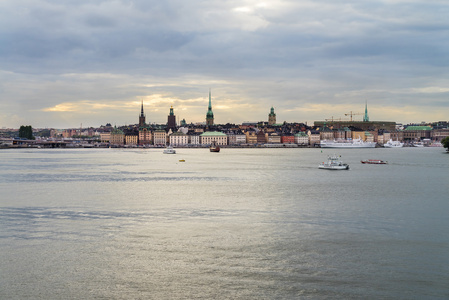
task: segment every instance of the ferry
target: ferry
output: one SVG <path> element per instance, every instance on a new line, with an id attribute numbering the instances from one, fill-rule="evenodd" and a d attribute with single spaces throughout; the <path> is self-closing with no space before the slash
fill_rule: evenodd
<path id="1" fill-rule="evenodd" d="M 327 162 L 323 162 L 319 165 L 319 169 L 338 170 L 349 170 L 349 165 L 345 163 L 342 162 L 339 157 L 338 157 L 334 155 L 332 156 L 328 156 L 328 158 Z"/>
<path id="2" fill-rule="evenodd" d="M 335 140 L 331 141 L 329 140 L 324 140 L 320 141 L 320 147 L 323 148 L 375 148 L 376 144 L 375 142 L 366 142 L 362 140 L 359 138 L 360 139 L 346 140 L 337 141 Z"/>
<path id="3" fill-rule="evenodd" d="M 385 164 L 389 163 L 386 161 L 373 159 L 370 159 L 366 160 L 362 160 L 361 163 L 364 164 Z"/>

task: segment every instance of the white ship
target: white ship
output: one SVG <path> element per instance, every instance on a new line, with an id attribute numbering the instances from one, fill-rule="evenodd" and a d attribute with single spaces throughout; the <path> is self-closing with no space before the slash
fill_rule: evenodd
<path id="1" fill-rule="evenodd" d="M 404 146 L 404 143 L 398 141 L 394 141 L 391 139 L 383 145 L 385 146 L 383 147 L 388 148 L 400 148 Z"/>
<path id="2" fill-rule="evenodd" d="M 375 142 L 366 142 L 360 139 L 355 139 L 351 140 L 347 140 L 337 141 L 333 140 L 333 141 L 326 140 L 322 140 L 320 143 L 321 148 L 373 148 L 377 145 Z"/>
<path id="3" fill-rule="evenodd" d="M 170 146 L 169 146 L 165 149 L 164 149 L 163 153 L 166 154 L 176 154 L 176 150 L 172 148 L 174 147 Z"/>
<path id="4" fill-rule="evenodd" d="M 328 156 L 328 161 L 326 162 L 322 162 L 319 166 L 320 169 L 337 170 L 349 170 L 349 165 L 344 163 L 340 160 L 340 158 L 335 155 L 331 156 Z"/>

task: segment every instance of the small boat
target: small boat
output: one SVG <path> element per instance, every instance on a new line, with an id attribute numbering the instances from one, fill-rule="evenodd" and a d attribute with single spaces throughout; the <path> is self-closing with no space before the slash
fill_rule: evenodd
<path id="1" fill-rule="evenodd" d="M 176 150 L 172 148 L 174 147 L 170 146 L 169 146 L 165 149 L 164 149 L 163 153 L 166 154 L 176 154 Z"/>
<path id="2" fill-rule="evenodd" d="M 373 159 L 370 159 L 366 160 L 362 160 L 361 163 L 366 164 L 385 164 L 389 163 L 386 161 Z"/>
<path id="3" fill-rule="evenodd" d="M 386 148 L 402 148 L 404 145 L 405 144 L 401 142 L 396 140 L 397 141 L 393 141 L 391 138 L 390 140 L 386 142 L 383 146 Z"/>
<path id="4" fill-rule="evenodd" d="M 185 162 L 185 160 L 184 159 L 180 159 L 179 162 Z"/>
<path id="5" fill-rule="evenodd" d="M 349 170 L 349 165 L 344 163 L 340 160 L 340 158 L 335 155 L 331 156 L 328 156 L 328 160 L 327 162 L 323 162 L 319 165 L 319 169 L 338 170 Z"/>
<path id="6" fill-rule="evenodd" d="M 220 147 L 214 142 L 213 142 L 210 147 L 209 150 L 210 148 L 210 152 L 220 152 Z"/>

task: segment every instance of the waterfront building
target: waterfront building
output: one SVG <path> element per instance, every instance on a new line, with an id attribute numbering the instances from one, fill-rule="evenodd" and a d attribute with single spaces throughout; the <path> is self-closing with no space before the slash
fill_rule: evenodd
<path id="1" fill-rule="evenodd" d="M 173 146 L 186 146 L 188 143 L 188 136 L 184 133 L 180 131 L 170 134 L 169 139 L 169 144 Z"/>
<path id="2" fill-rule="evenodd" d="M 115 127 L 114 128 L 111 132 L 110 137 L 110 144 L 115 145 L 124 145 L 125 141 L 125 136 L 124 132 L 119 129 Z"/>
<path id="3" fill-rule="evenodd" d="M 139 145 L 147 145 L 151 144 L 152 140 L 152 135 L 149 127 L 145 126 L 139 128 Z"/>
<path id="4" fill-rule="evenodd" d="M 245 144 L 246 142 L 246 135 L 242 132 L 239 130 L 235 130 L 237 131 L 231 131 L 226 133 L 228 137 L 228 145 L 238 145 Z"/>
<path id="5" fill-rule="evenodd" d="M 295 143 L 294 139 L 294 135 L 290 134 L 283 134 L 281 137 L 281 143 L 286 144 L 290 144 Z"/>
<path id="6" fill-rule="evenodd" d="M 159 146 L 166 146 L 167 140 L 167 134 L 165 130 L 155 130 L 153 133 L 153 141 L 154 145 Z"/>
<path id="7" fill-rule="evenodd" d="M 334 134 L 333 130 L 328 127 L 325 124 L 324 127 L 319 130 L 320 136 L 320 140 L 333 140 L 334 138 Z"/>
<path id="8" fill-rule="evenodd" d="M 315 130 L 308 130 L 307 133 L 309 137 L 309 143 L 311 146 L 315 146 L 316 144 L 320 144 L 320 132 Z"/>
<path id="9" fill-rule="evenodd" d="M 276 114 L 274 112 L 274 107 L 271 107 L 270 114 L 269 112 L 268 119 L 268 125 L 272 125 L 276 124 Z"/>
<path id="10" fill-rule="evenodd" d="M 432 128 L 429 126 L 407 126 L 403 131 L 403 139 L 406 141 L 414 140 L 429 139 L 431 138 L 431 134 Z"/>
<path id="11" fill-rule="evenodd" d="M 168 116 L 167 127 L 168 128 L 172 129 L 176 129 L 176 116 L 174 115 L 173 106 L 170 107 L 170 112 Z"/>
<path id="12" fill-rule="evenodd" d="M 256 144 L 257 142 L 257 138 L 256 131 L 252 129 L 253 130 L 248 130 L 245 132 L 246 138 L 246 143 L 249 144 Z"/>
<path id="13" fill-rule="evenodd" d="M 200 134 L 202 133 L 194 132 L 189 132 L 188 135 L 188 143 L 191 145 L 200 145 Z"/>
<path id="14" fill-rule="evenodd" d="M 308 145 L 309 143 L 309 136 L 304 132 L 299 132 L 294 135 L 294 143 L 295 143 L 299 145 Z"/>
<path id="15" fill-rule="evenodd" d="M 404 142 L 404 134 L 403 130 L 396 130 L 389 132 L 390 136 L 390 139 L 397 141 Z M 387 141 L 385 138 L 385 137 L 383 138 Z"/>
<path id="16" fill-rule="evenodd" d="M 436 129 L 432 130 L 431 135 L 432 140 L 436 141 L 440 141 L 446 137 L 448 137 L 449 135 L 449 128 L 444 128 L 446 129 Z"/>
<path id="17" fill-rule="evenodd" d="M 263 144 L 267 143 L 267 134 L 266 134 L 261 130 L 259 131 L 258 131 L 256 135 L 257 141 L 256 143 L 259 144 Z"/>
<path id="18" fill-rule="evenodd" d="M 200 135 L 200 143 L 203 145 L 209 145 L 213 143 L 214 143 L 220 146 L 225 145 L 227 145 L 227 135 L 221 132 L 215 131 L 211 131 L 213 132 L 205 132 Z"/>
<path id="19" fill-rule="evenodd" d="M 138 134 L 134 133 L 131 133 L 125 134 L 125 144 L 128 145 L 138 145 Z"/>
<path id="20" fill-rule="evenodd" d="M 110 141 L 111 133 L 109 132 L 102 132 L 104 133 L 100 133 L 100 142 L 108 142 Z"/>
<path id="21" fill-rule="evenodd" d="M 267 142 L 271 144 L 280 144 L 281 142 L 281 136 L 279 134 L 275 133 L 269 133 L 271 134 L 267 134 Z M 262 132 L 261 130 L 260 132 Z"/>
<path id="22" fill-rule="evenodd" d="M 211 92 L 209 89 L 209 103 L 208 110 L 206 116 L 206 124 L 207 126 L 211 126 L 214 125 L 214 115 L 212 111 L 211 98 Z"/>

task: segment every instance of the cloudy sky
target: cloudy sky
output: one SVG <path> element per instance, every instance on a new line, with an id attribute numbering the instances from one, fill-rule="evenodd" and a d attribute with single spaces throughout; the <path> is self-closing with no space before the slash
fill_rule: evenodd
<path id="1" fill-rule="evenodd" d="M 208 93 L 211 88 L 215 123 L 237 123 L 267 120 L 270 107 L 274 106 L 278 122 L 311 122 L 315 120 L 349 118 L 348 112 L 363 113 L 366 100 L 371 120 L 397 121 L 402 123 L 449 120 L 449 1 L 445 0 L 270 0 L 262 1 L 188 0 L 0 0 L 0 127 L 14 128 L 29 124 L 36 128 L 62 128 L 98 126 L 108 123 L 120 125 L 137 123 L 142 100 L 148 123 L 166 123 L 169 110 L 172 105 L 178 120 L 185 119 L 188 123 L 204 122 L 208 104 Z M 354 119 L 362 120 L 362 115 L 354 115 Z"/>

